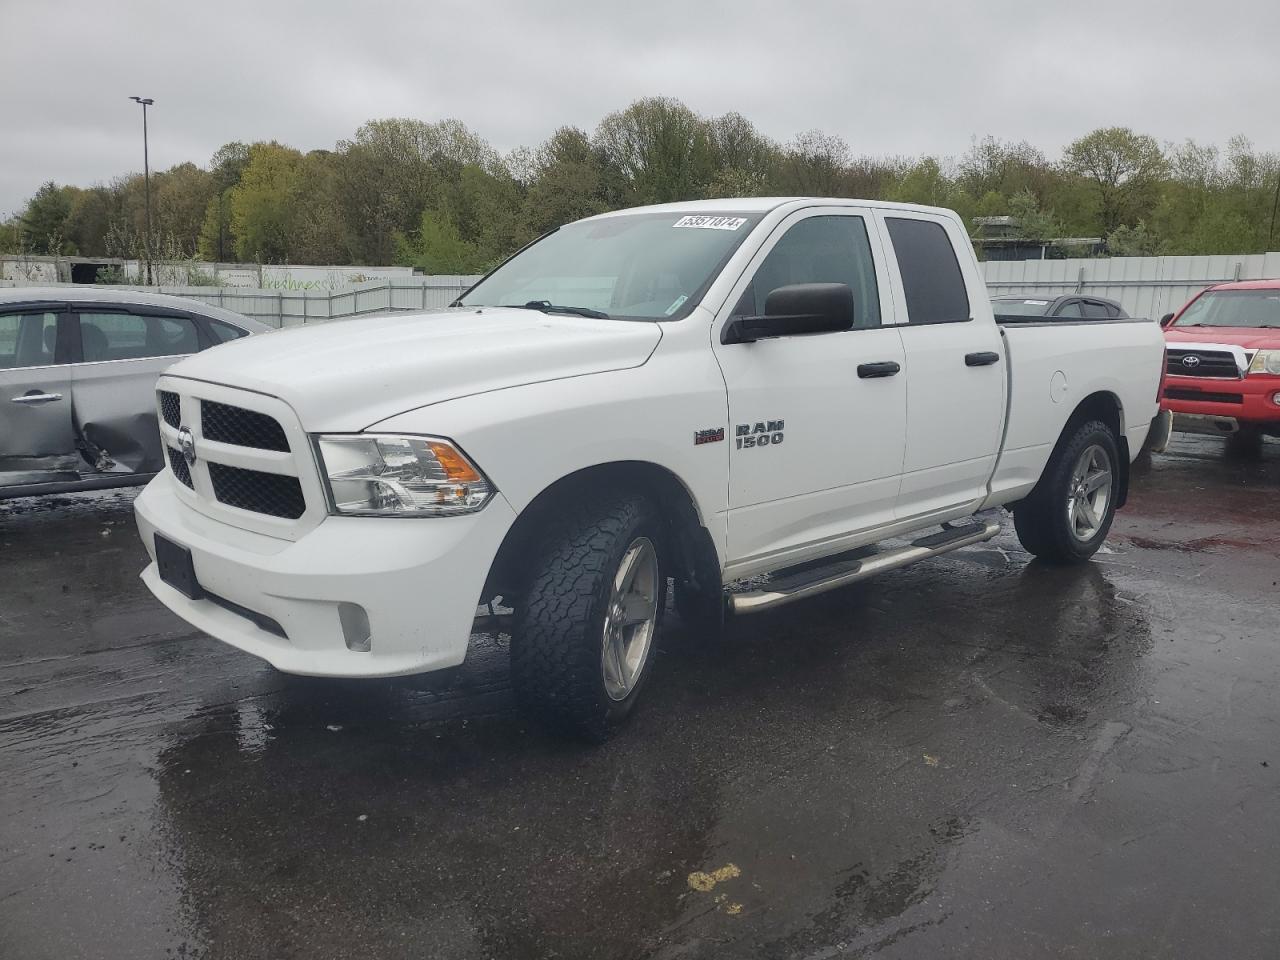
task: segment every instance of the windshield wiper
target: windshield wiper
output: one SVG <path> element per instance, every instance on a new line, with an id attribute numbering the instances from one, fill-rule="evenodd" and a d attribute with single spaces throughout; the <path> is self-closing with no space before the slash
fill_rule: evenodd
<path id="1" fill-rule="evenodd" d="M 545 300 L 531 300 L 522 305 L 517 305 L 516 309 L 535 309 L 545 313 L 560 313 L 598 319 L 611 319 L 607 313 L 587 307 L 557 305 Z"/>

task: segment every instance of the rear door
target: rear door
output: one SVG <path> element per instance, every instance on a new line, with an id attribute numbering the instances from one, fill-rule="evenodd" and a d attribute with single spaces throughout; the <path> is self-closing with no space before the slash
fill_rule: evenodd
<path id="1" fill-rule="evenodd" d="M 71 372 L 77 424 L 98 472 L 147 474 L 162 470 L 163 456 L 156 416 L 155 384 L 161 372 L 184 356 L 198 351 L 203 344 L 197 322 L 191 317 L 149 306 L 74 305 L 79 344 L 79 360 Z"/>
<path id="2" fill-rule="evenodd" d="M 839 540 L 845 534 L 891 522 L 902 462 L 906 408 L 902 345 L 893 315 L 880 239 L 870 211 L 851 207 L 817 207 L 794 213 L 776 227 L 736 285 L 713 330 L 712 344 L 728 390 L 730 462 L 728 545 L 731 562 L 752 568 L 769 566 Z M 849 284 L 855 296 L 855 327 L 846 331 L 763 339 L 753 343 L 721 343 L 720 332 L 733 315 L 762 315 L 769 292 L 784 285 L 821 282 Z"/>
<path id="3" fill-rule="evenodd" d="M 895 516 L 905 519 L 973 504 L 983 498 L 998 453 L 1003 422 L 1007 371 L 1004 345 L 985 295 L 972 302 L 968 292 L 984 290 L 966 235 L 955 221 L 944 216 L 912 212 L 882 211 L 878 213 L 894 254 L 889 259 L 899 314 L 907 320 L 899 326 L 906 356 L 907 384 L 906 452 Z"/>
<path id="4" fill-rule="evenodd" d="M 70 371 L 65 343 L 59 344 L 60 318 L 65 329 L 65 314 L 59 305 L 45 304 L 30 307 L 0 308 L 0 487 L 78 480 L 80 459 L 73 430 Z"/>

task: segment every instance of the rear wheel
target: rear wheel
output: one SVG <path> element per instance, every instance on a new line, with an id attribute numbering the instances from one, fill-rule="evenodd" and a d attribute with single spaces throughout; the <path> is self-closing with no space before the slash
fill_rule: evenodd
<path id="1" fill-rule="evenodd" d="M 597 741 L 607 738 L 630 713 L 647 676 L 664 605 L 666 580 L 662 562 L 662 525 L 646 498 L 634 496 L 592 503 L 547 530 L 525 594 L 516 615 L 512 638 L 512 675 L 517 699 L 529 710 Z"/>
<path id="2" fill-rule="evenodd" d="M 1030 553 L 1047 562 L 1065 564 L 1083 562 L 1092 557 L 1105 539 L 1113 521 L 1119 485 L 1119 447 L 1111 429 L 1102 421 L 1090 421 L 1079 426 L 1065 443 L 1054 452 L 1039 482 L 1031 495 L 1014 508 L 1015 528 L 1020 542 Z"/>

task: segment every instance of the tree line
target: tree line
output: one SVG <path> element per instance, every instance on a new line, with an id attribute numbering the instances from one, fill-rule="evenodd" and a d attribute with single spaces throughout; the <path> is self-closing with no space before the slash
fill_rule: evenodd
<path id="1" fill-rule="evenodd" d="M 955 208 L 971 227 L 982 216 L 1015 215 L 1026 238 L 1102 237 L 1113 255 L 1254 253 L 1276 248 L 1276 203 L 1280 196 L 1280 155 L 1259 151 L 1242 135 L 1222 147 L 1194 143 L 1166 144 L 1127 128 L 1101 128 L 1074 140 L 1054 160 L 1030 143 L 975 137 L 963 153 L 952 158 L 859 156 L 843 138 L 814 130 L 777 143 L 737 112 L 705 118 L 676 99 L 648 97 L 605 117 L 593 132 L 562 126 L 542 144 L 503 155 L 459 120 L 373 119 L 332 149 L 304 152 L 276 142 L 227 143 L 202 167 L 189 161 L 152 175 L 153 258 L 270 263 L 412 265 L 428 273 L 475 273 L 489 267 L 523 244 L 561 223 L 604 211 L 642 204 L 710 197 L 792 195 L 836 196 L 914 202 Z M 145 227 L 144 177 L 134 173 L 91 187 L 45 183 L 19 214 L 0 225 L 0 252 L 142 258 Z"/>

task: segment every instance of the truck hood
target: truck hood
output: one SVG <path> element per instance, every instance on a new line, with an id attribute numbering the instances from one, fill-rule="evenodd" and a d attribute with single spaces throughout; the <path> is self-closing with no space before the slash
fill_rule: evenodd
<path id="1" fill-rule="evenodd" d="M 1239 328 L 1227 327 L 1170 327 L 1165 329 L 1166 342 L 1170 344 L 1223 344 L 1236 345 L 1250 351 L 1258 349 L 1280 349 L 1280 329 Z"/>
<path id="2" fill-rule="evenodd" d="M 344 320 L 245 338 L 187 357 L 168 370 L 167 374 L 256 391 L 280 398 L 293 408 L 307 431 L 358 431 L 391 416 L 445 400 L 528 384 L 638 366 L 646 361 L 662 338 L 658 323 L 592 319 L 545 314 L 532 310 L 486 307 Z"/>

